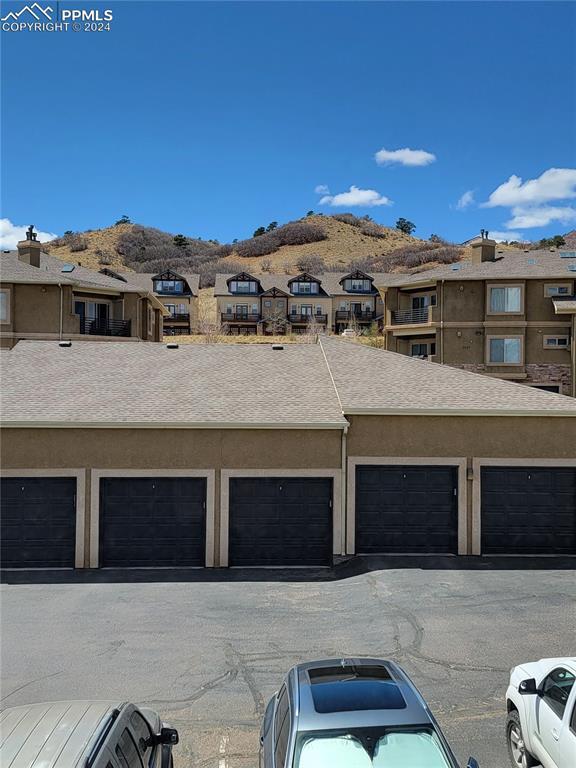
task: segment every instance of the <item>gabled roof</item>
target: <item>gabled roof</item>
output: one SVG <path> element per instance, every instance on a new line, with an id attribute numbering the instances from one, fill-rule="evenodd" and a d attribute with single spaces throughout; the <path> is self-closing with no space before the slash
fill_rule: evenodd
<path id="1" fill-rule="evenodd" d="M 289 286 L 292 282 L 316 282 L 320 284 L 322 283 L 321 278 L 306 272 L 303 272 L 292 277 L 287 281 Z"/>
<path id="2" fill-rule="evenodd" d="M 159 279 L 170 279 L 183 280 L 188 286 L 192 295 L 197 296 L 199 292 L 199 283 L 200 279 L 198 274 L 185 274 L 181 275 L 170 271 L 170 273 L 177 276 L 173 278 L 161 278 L 152 273 L 138 273 L 134 272 L 128 273 L 121 273 L 122 276 L 127 278 L 149 291 L 154 293 L 154 280 Z"/>
<path id="3" fill-rule="evenodd" d="M 259 278 L 246 272 L 242 272 L 232 275 L 228 276 L 227 283 L 233 280 L 242 281 L 254 281 L 260 283 Z"/>
<path id="4" fill-rule="evenodd" d="M 356 270 L 352 272 L 345 275 L 339 280 L 339 284 L 343 284 L 346 279 L 367 279 L 373 282 L 374 278 L 372 276 L 360 270 Z"/>
<path id="5" fill-rule="evenodd" d="M 108 276 L 122 281 L 127 282 L 126 278 L 122 274 L 111 269 L 107 267 L 102 268 L 104 269 L 99 270 L 100 274 L 103 274 Z"/>
<path id="6" fill-rule="evenodd" d="M 170 269 L 164 270 L 164 272 L 152 275 L 152 280 L 185 280 L 184 276 Z"/>
<path id="7" fill-rule="evenodd" d="M 446 280 L 452 281 L 499 279 L 545 279 L 572 280 L 576 279 L 576 271 L 569 269 L 570 264 L 576 266 L 576 253 L 572 251 L 545 250 L 511 251 L 496 251 L 496 260 L 477 263 L 465 260 L 409 274 L 387 273 L 378 276 L 376 284 L 383 287 L 408 285 Z"/>
<path id="8" fill-rule="evenodd" d="M 315 276 L 308 276 L 321 283 L 319 295 L 330 296 L 354 296 L 359 295 L 349 291 L 345 291 L 341 283 L 345 276 L 344 272 L 325 272 Z M 248 276 L 252 279 L 258 280 L 263 290 L 267 291 L 274 287 L 288 294 L 293 295 L 290 290 L 290 283 L 299 277 L 276 273 L 266 273 L 256 277 Z M 216 274 L 214 296 L 231 296 L 228 287 L 228 281 L 236 276 L 228 274 Z M 380 277 L 380 272 L 365 277 L 375 280 Z M 372 293 L 378 293 L 374 285 Z"/>
<path id="9" fill-rule="evenodd" d="M 264 297 L 270 296 L 275 297 L 279 296 L 288 298 L 290 294 L 274 286 L 274 287 L 268 289 L 264 291 L 261 295 Z"/>
<path id="10" fill-rule="evenodd" d="M 170 349 L 160 344 L 103 343 L 83 341 L 64 348 L 52 341 L 20 341 L 12 350 L 2 353 L 2 392 L 0 416 L 4 427 L 87 427 L 264 428 L 341 429 L 347 425 L 347 415 L 518 416 L 576 416 L 576 399 L 386 351 L 332 337 L 322 337 L 318 344 L 286 344 L 282 350 L 273 350 L 271 345 L 200 344 Z M 158 408 L 158 392 L 170 408 Z M 38 370 L 42 370 L 42 387 L 38 386 Z M 250 381 L 249 397 L 246 390 L 246 381 Z"/>

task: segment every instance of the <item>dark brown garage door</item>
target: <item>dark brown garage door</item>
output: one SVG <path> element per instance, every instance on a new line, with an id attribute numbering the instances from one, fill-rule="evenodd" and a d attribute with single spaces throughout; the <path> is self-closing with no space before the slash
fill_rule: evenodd
<path id="1" fill-rule="evenodd" d="M 156 478 L 103 478 L 100 482 L 100 566 L 105 567 L 184 567 L 205 565 L 205 554 L 206 480 L 202 478 L 182 478 L 160 477 Z"/>
<path id="2" fill-rule="evenodd" d="M 230 482 L 229 527 L 229 560 L 231 566 L 293 566 L 297 565 L 322 566 L 332 564 L 332 480 L 323 478 L 232 478 Z"/>
<path id="3" fill-rule="evenodd" d="M 3 568 L 31 568 L 75 567 L 76 497 L 76 478 L 21 477 L 17 478 L 1 478 L 1 540 L 0 563 Z"/>
<path id="4" fill-rule="evenodd" d="M 521 467 L 484 467 L 481 471 L 481 550 L 483 554 L 576 554 L 576 468 Z"/>
<path id="5" fill-rule="evenodd" d="M 457 468 L 446 466 L 415 466 L 368 465 L 356 467 L 356 553 L 361 554 L 398 553 L 457 553 L 458 525 Z"/>

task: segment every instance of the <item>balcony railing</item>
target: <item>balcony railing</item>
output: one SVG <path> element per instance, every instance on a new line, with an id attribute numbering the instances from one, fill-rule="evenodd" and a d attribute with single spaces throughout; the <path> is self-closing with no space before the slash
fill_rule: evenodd
<path id="1" fill-rule="evenodd" d="M 293 324 L 306 324 L 310 323 L 315 322 L 319 324 L 326 325 L 327 321 L 327 314 L 289 314 L 288 317 L 289 322 Z"/>
<path id="2" fill-rule="evenodd" d="M 430 313 L 431 307 L 426 307 L 424 308 L 406 310 L 392 311 L 392 325 L 429 324 L 431 315 Z"/>
<path id="3" fill-rule="evenodd" d="M 335 317 L 336 321 L 347 321 L 351 320 L 364 321 L 372 321 L 375 317 L 375 313 L 371 310 L 336 310 Z"/>
<path id="4" fill-rule="evenodd" d="M 174 313 L 164 318 L 164 322 L 189 322 L 190 317 L 189 313 Z"/>
<path id="5" fill-rule="evenodd" d="M 255 323 L 259 322 L 261 318 L 260 314 L 254 313 L 244 313 L 230 312 L 221 313 L 221 322 L 225 323 L 228 322 L 238 322 Z"/>
<path id="6" fill-rule="evenodd" d="M 129 337 L 131 334 L 131 320 L 99 319 L 80 317 L 80 333 L 83 334 L 103 336 L 110 336 Z"/>

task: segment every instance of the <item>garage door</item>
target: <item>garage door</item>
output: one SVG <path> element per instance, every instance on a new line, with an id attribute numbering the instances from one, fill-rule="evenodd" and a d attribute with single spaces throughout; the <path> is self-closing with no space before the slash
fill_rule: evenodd
<path id="1" fill-rule="evenodd" d="M 205 554 L 206 480 L 202 478 L 183 478 L 161 477 L 157 478 L 102 478 L 100 482 L 100 566 L 105 567 L 184 567 L 205 565 Z"/>
<path id="2" fill-rule="evenodd" d="M 332 564 L 332 480 L 321 478 L 232 478 L 230 482 L 229 525 L 229 560 L 231 566 L 287 566 L 302 565 L 319 566 Z"/>
<path id="3" fill-rule="evenodd" d="M 571 468 L 521 467 L 484 467 L 481 471 L 481 551 L 485 554 L 576 554 L 576 469 Z"/>
<path id="4" fill-rule="evenodd" d="M 21 477 L 17 478 L 1 478 L 1 542 L 0 561 L 3 568 L 27 568 L 75 567 L 76 495 L 76 478 L 63 478 Z"/>
<path id="5" fill-rule="evenodd" d="M 392 553 L 457 553 L 458 525 L 457 468 L 446 466 L 395 466 L 365 465 L 356 468 L 356 553 L 361 554 Z"/>

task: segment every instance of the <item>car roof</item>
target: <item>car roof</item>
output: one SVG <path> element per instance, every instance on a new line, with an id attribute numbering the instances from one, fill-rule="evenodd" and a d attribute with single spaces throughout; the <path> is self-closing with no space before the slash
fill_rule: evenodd
<path id="1" fill-rule="evenodd" d="M 401 668 L 392 661 L 370 658 L 342 658 L 308 662 L 295 666 L 289 675 L 289 686 L 293 687 L 293 704 L 297 718 L 297 730 L 304 731 L 362 727 L 387 726 L 432 726 L 434 722 L 425 702 L 413 684 Z M 345 709 L 342 705 L 353 698 L 342 687 L 346 685 L 367 685 L 368 694 L 376 693 L 374 700 L 378 700 L 378 689 L 383 690 L 385 681 L 386 697 L 392 692 L 391 706 L 382 705 L 371 709 Z M 320 683 L 322 687 L 321 699 L 313 689 Z M 405 706 L 396 707 L 399 693 Z M 362 698 L 364 693 L 359 689 L 359 693 Z"/>
<path id="2" fill-rule="evenodd" d="M 86 765 L 87 759 L 95 745 L 105 723 L 113 712 L 121 709 L 125 704 L 115 701 L 63 701 L 31 704 L 5 709 L 0 714 L 0 765 L 4 768 L 73 768 Z"/>

